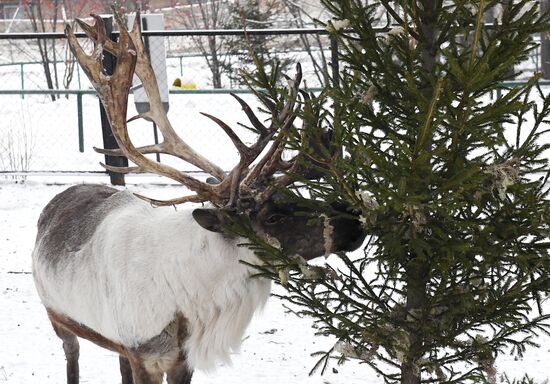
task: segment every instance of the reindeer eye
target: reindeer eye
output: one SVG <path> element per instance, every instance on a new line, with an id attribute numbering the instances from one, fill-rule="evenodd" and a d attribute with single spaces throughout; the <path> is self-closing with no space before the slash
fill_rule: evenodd
<path id="1" fill-rule="evenodd" d="M 270 225 L 279 223 L 280 222 L 284 220 L 285 216 L 286 215 L 280 214 L 272 214 L 266 219 L 265 223 Z"/>

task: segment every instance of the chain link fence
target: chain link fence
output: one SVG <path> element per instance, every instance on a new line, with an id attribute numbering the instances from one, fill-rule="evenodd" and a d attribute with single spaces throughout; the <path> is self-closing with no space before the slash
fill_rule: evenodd
<path id="1" fill-rule="evenodd" d="M 93 147 L 103 147 L 99 102 L 88 80 L 68 51 L 66 40 L 61 33 L 29 34 L 0 38 L 0 110 L 2 121 L 0 125 L 0 173 L 45 172 L 102 172 L 99 162 L 104 158 L 93 151 Z M 195 149 L 224 169 L 231 169 L 238 160 L 238 155 L 231 143 L 214 123 L 199 113 L 204 112 L 219 117 L 231 126 L 247 141 L 254 139 L 248 131 L 236 124 L 246 122 L 246 117 L 238 104 L 229 94 L 229 90 L 236 91 L 255 109 L 259 104 L 238 78 L 239 69 L 252 69 L 248 52 L 217 50 L 216 57 L 204 49 L 210 43 L 223 48 L 229 40 L 242 39 L 242 31 L 224 32 L 202 31 L 167 31 L 144 33 L 145 39 L 161 39 L 161 45 L 150 44 L 150 57 L 162 56 L 165 60 L 169 97 L 169 118 L 180 136 Z M 324 30 L 265 31 L 256 32 L 266 38 L 267 44 L 266 58 L 276 58 L 282 62 L 287 73 L 293 74 L 293 63 L 300 62 L 304 69 L 304 84 L 312 89 L 330 81 L 331 65 L 337 65 L 335 51 L 336 45 L 331 43 Z M 131 122 L 131 135 L 136 145 L 153 144 L 153 127 L 148 121 Z M 521 64 L 524 79 L 541 68 L 540 52 L 534 50 L 528 60 Z M 133 96 L 129 96 L 129 117 L 136 113 Z M 187 164 L 173 164 L 185 171 L 194 171 L 193 167 Z M 91 51 L 91 42 L 81 38 L 82 45 Z M 174 160 L 161 155 L 161 161 L 170 162 Z M 217 89 L 211 88 L 219 80 Z"/>
<path id="2" fill-rule="evenodd" d="M 21 35 L 16 39 L 0 39 L 0 112 L 4 117 L 0 129 L 0 172 L 102 172 L 99 162 L 104 158 L 93 151 L 93 147 L 103 147 L 99 102 L 87 78 L 68 51 L 66 40 L 59 34 Z M 169 117 L 179 135 L 195 149 L 224 169 L 231 169 L 238 160 L 238 154 L 231 143 L 214 123 L 199 113 L 204 112 L 221 118 L 249 143 L 253 138 L 248 130 L 238 126 L 237 122 L 246 123 L 246 116 L 229 92 L 236 92 L 255 109 L 259 106 L 256 99 L 236 77 L 240 69 L 252 69 L 251 64 L 242 60 L 242 52 L 218 52 L 219 69 L 222 88 L 213 89 L 212 56 L 200 51 L 198 39 L 227 39 L 236 37 L 231 35 L 193 36 L 185 35 L 165 36 L 144 37 L 151 40 L 161 39 L 161 45 L 149 44 L 151 58 L 161 56 L 165 60 L 169 97 Z M 327 79 L 318 78 L 312 60 L 328 64 L 329 50 L 317 48 L 305 51 L 296 46 L 290 49 L 287 41 L 299 39 L 294 35 L 269 35 L 269 58 L 276 57 L 286 65 L 285 71 L 291 74 L 295 70 L 291 63 L 300 62 L 305 69 L 306 83 L 310 86 L 318 86 Z M 154 139 L 152 124 L 144 120 L 131 123 L 131 135 L 136 145 L 152 144 Z M 132 93 L 129 98 L 128 116 L 137 114 Z M 86 49 L 91 52 L 91 42 L 86 39 L 78 39 Z M 180 169 L 191 172 L 196 170 L 188 164 L 179 164 Z M 174 160 L 161 155 L 161 161 L 170 163 Z"/>
<path id="3" fill-rule="evenodd" d="M 99 164 L 103 157 L 93 151 L 93 147 L 103 148 L 103 141 L 99 109 L 99 101 L 96 96 L 88 93 L 62 95 L 53 103 L 49 94 L 26 94 L 24 98 L 16 94 L 3 94 L 0 90 L 0 102 L 3 118 L 0 141 L 0 171 L 5 172 L 93 172 L 102 170 Z M 232 126 L 245 142 L 251 143 L 253 138 L 247 130 L 238 126 L 237 122 L 244 121 L 245 117 L 236 101 L 227 93 L 200 94 L 194 93 L 170 94 L 170 103 L 169 118 L 179 135 L 192 147 L 225 169 L 231 169 L 238 159 L 238 154 L 231 143 L 213 122 L 199 113 L 204 112 L 223 118 L 225 122 Z M 133 142 L 138 146 L 154 143 L 153 125 L 145 120 L 139 120 L 129 124 Z M 243 99 L 255 107 L 257 102 L 251 94 L 242 94 Z M 131 94 L 129 102 L 128 116 L 137 114 Z M 195 171 L 191 165 L 182 163 L 177 166 L 186 171 Z M 162 161 L 166 162 L 170 159 L 161 155 Z M 174 164 L 171 158 L 169 163 Z"/>

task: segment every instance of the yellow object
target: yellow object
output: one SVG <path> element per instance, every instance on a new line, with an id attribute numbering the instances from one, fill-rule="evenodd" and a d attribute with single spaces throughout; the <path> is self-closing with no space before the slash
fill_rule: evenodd
<path id="1" fill-rule="evenodd" d="M 197 89 L 197 87 L 196 83 L 187 81 L 181 82 L 183 81 L 179 78 L 176 78 L 172 84 L 173 88 L 182 89 Z"/>

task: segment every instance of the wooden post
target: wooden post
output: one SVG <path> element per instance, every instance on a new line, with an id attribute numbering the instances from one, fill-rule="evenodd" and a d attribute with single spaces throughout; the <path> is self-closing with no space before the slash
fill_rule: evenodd
<path id="1" fill-rule="evenodd" d="M 104 147 L 106 149 L 115 149 L 119 147 L 113 134 L 107 117 L 107 114 L 101 102 L 99 103 Z M 105 49 L 103 52 L 104 57 L 103 64 L 105 71 L 108 75 L 112 75 L 116 64 L 116 58 Z M 115 166 L 119 166 L 124 167 L 128 166 L 128 160 L 124 157 L 119 157 L 109 156 L 105 155 L 105 164 Z M 107 172 L 110 177 L 111 185 L 125 185 L 125 181 L 124 174 L 108 171 Z M 110 39 L 114 40 L 112 33 L 113 31 L 113 17 L 103 17 L 107 35 Z"/>
<path id="2" fill-rule="evenodd" d="M 550 31 L 547 30 L 541 33 L 541 70 L 543 74 L 543 79 L 550 79 Z M 541 13 L 550 10 L 550 0 L 541 0 Z"/>

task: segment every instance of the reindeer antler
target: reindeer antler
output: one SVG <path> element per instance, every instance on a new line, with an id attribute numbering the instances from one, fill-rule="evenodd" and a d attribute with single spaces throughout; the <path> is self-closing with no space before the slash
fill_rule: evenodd
<path id="1" fill-rule="evenodd" d="M 114 156 L 125 156 L 137 165 L 133 167 L 115 167 L 101 164 L 108 170 L 122 173 L 139 172 L 149 172 L 168 177 L 186 186 L 197 194 L 167 201 L 145 199 L 157 205 L 168 205 L 190 202 L 210 201 L 218 205 L 235 206 L 241 195 L 256 195 L 261 202 L 270 196 L 273 186 L 267 189 L 267 181 L 278 171 L 296 168 L 280 159 L 286 143 L 285 136 L 295 120 L 301 106 L 298 100 L 300 96 L 299 88 L 302 77 L 301 66 L 297 65 L 295 79 L 289 79 L 287 103 L 279 110 L 273 105 L 271 123 L 267 127 L 260 121 L 246 102 L 236 95 L 232 95 L 240 105 L 259 135 L 255 143 L 250 146 L 245 145 L 234 131 L 221 120 L 208 114 L 202 113 L 215 122 L 228 136 L 240 154 L 239 163 L 227 174 L 220 168 L 193 150 L 177 135 L 168 119 L 161 100 L 157 82 L 141 37 L 140 14 L 137 13 L 132 30 L 128 31 L 119 13 L 113 9 L 120 31 L 120 38 L 118 42 L 111 41 L 106 35 L 103 21 L 98 15 L 91 15 L 95 20 L 94 26 L 77 19 L 79 24 L 94 44 L 92 55 L 87 55 L 80 46 L 70 26 L 65 28 L 71 50 L 94 86 L 106 110 L 112 130 L 121 149 L 95 149 L 98 153 Z M 163 141 L 159 144 L 136 148 L 129 138 L 127 122 L 142 118 L 155 122 L 162 133 Z M 174 156 L 194 165 L 220 181 L 216 184 L 209 184 L 198 180 L 168 165 L 157 162 L 143 155 L 153 153 L 162 153 Z M 134 72 L 141 81 L 149 99 L 150 110 L 126 121 L 128 98 Z M 117 57 L 117 65 L 112 77 L 103 73 L 102 54 L 104 48 Z M 256 164 L 251 166 L 271 141 L 271 146 Z"/>
<path id="2" fill-rule="evenodd" d="M 151 201 L 158 204 L 172 204 L 190 201 L 212 201 L 218 204 L 225 204 L 226 198 L 223 188 L 202 182 L 168 165 L 156 162 L 143 155 L 149 153 L 163 153 L 175 156 L 192 164 L 220 180 L 226 178 L 223 170 L 194 151 L 175 133 L 163 108 L 155 76 L 141 38 L 140 17 L 138 12 L 131 33 L 127 29 L 116 11 L 115 15 L 120 31 L 120 40 L 116 43 L 107 38 L 103 21 L 98 15 L 92 15 L 96 23 L 91 26 L 79 20 L 79 24 L 94 43 L 94 49 L 91 55 L 87 55 L 80 46 L 70 26 L 65 28 L 71 50 L 94 86 L 106 110 L 113 133 L 120 147 L 120 150 L 95 149 L 100 153 L 117 156 L 124 155 L 137 165 L 134 167 L 115 167 L 103 165 L 106 169 L 121 173 L 138 172 L 150 172 L 165 176 L 186 186 L 197 194 L 165 202 Z M 132 118 L 128 122 L 143 117 L 156 122 L 165 140 L 160 144 L 137 148 L 132 143 L 129 137 L 126 118 L 129 91 L 134 71 L 138 75 L 147 93 L 150 103 L 150 111 Z M 103 74 L 102 59 L 103 48 L 108 50 L 117 57 L 117 65 L 112 76 Z"/>
<path id="3" fill-rule="evenodd" d="M 240 154 L 240 161 L 228 176 L 232 178 L 232 184 L 229 205 L 234 205 L 241 194 L 249 194 L 252 184 L 260 180 L 264 180 L 272 175 L 278 170 L 276 166 L 278 160 L 284 148 L 283 135 L 293 124 L 298 112 L 295 108 L 299 85 L 302 77 L 301 65 L 297 63 L 295 80 L 290 83 L 288 99 L 281 111 L 273 117 L 269 127 L 263 125 L 246 102 L 235 94 L 230 93 L 240 104 L 252 125 L 259 133 L 257 141 L 250 147 L 243 144 L 231 128 L 221 120 L 213 116 L 203 113 L 219 125 L 227 134 L 233 142 Z M 266 153 L 250 171 L 249 166 L 253 163 L 277 133 L 281 134 Z"/>

